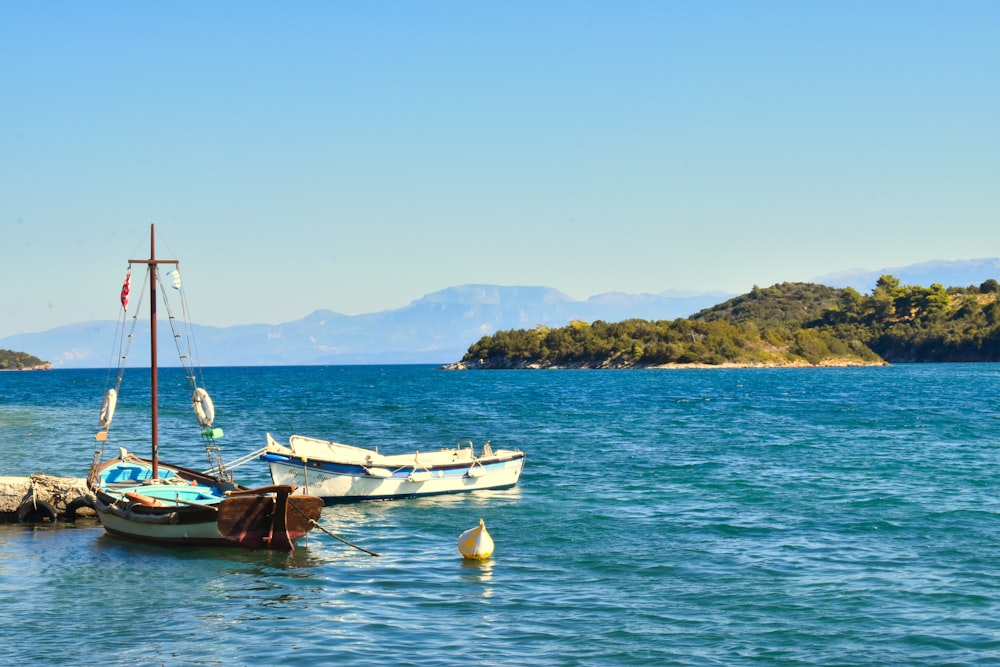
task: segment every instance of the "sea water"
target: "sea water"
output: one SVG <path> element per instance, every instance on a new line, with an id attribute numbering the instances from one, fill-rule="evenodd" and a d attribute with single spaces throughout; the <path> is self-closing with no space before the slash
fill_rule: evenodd
<path id="1" fill-rule="evenodd" d="M 528 460 L 519 485 L 511 490 L 324 508 L 322 527 L 381 556 L 374 557 L 314 530 L 291 554 L 222 549 L 182 549 L 135 544 L 108 536 L 96 522 L 0 526 L 0 662 L 18 665 L 1000 665 L 1000 399 L 1000 364 L 925 365 L 870 368 L 601 371 L 445 371 L 429 366 L 253 368 L 207 368 L 203 380 L 214 399 L 227 461 L 262 447 L 266 431 L 283 441 L 293 432 L 398 453 L 452 446 L 460 439 L 525 450 Z M 106 371 L 0 372 L 0 475 L 85 475 L 92 457 Z M 175 368 L 161 371 L 161 457 L 172 462 L 207 468 L 184 379 Z M 128 372 L 107 446 L 146 452 L 148 371 Z M 456 539 L 483 518 L 497 546 L 489 561 L 464 561 Z M 267 483 L 267 467 L 256 460 L 236 469 L 239 482 Z"/>

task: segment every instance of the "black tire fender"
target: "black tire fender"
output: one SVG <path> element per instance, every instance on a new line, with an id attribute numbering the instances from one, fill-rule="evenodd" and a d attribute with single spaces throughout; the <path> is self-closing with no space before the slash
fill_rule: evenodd
<path id="1" fill-rule="evenodd" d="M 85 514 L 96 514 L 95 502 L 86 496 L 81 496 L 68 503 L 65 512 L 65 519 L 72 521 L 76 520 L 78 511 L 84 508 L 88 508 L 91 511 Z"/>
<path id="2" fill-rule="evenodd" d="M 44 523 L 49 522 L 53 523 L 57 520 L 58 514 L 54 506 L 48 502 L 35 499 L 30 499 L 21 503 L 17 511 L 17 519 L 19 523 Z"/>

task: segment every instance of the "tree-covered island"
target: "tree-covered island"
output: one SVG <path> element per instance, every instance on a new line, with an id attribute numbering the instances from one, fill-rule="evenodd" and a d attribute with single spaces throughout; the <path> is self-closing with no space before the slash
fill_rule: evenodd
<path id="1" fill-rule="evenodd" d="M 51 367 L 51 363 L 42 360 L 32 355 L 22 352 L 18 352 L 4 349 L 0 349 L 0 371 L 7 370 L 49 370 Z"/>
<path id="2" fill-rule="evenodd" d="M 484 337 L 471 346 L 460 362 L 444 367 L 452 369 L 716 367 L 735 366 L 760 367 L 879 365 L 902 362 L 1000 361 L 1000 284 L 992 278 L 977 286 L 944 288 L 938 283 L 928 287 L 902 285 L 893 275 L 882 275 L 870 295 L 862 295 L 852 288 L 836 288 L 810 283 L 783 283 L 749 292 L 685 318 L 668 321 L 627 320 L 616 323 L 575 321 L 565 327 L 504 330 Z"/>

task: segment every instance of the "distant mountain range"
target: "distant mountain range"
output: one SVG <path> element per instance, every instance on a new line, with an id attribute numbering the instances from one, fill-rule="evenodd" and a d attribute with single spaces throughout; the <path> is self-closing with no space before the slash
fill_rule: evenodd
<path id="1" fill-rule="evenodd" d="M 658 294 L 606 293 L 579 302 L 550 287 L 462 285 L 429 294 L 402 308 L 352 316 L 321 309 L 298 321 L 274 325 L 256 324 L 216 327 L 193 325 L 193 332 L 199 358 L 204 366 L 319 365 L 426 363 L 443 364 L 459 360 L 473 342 L 498 330 L 542 326 L 561 327 L 573 320 L 617 322 L 626 319 L 670 320 L 688 316 L 737 295 L 720 292 L 694 293 L 667 290 Z M 54 369 L 104 367 L 115 364 L 113 345 L 116 323 L 112 321 L 93 321 L 31 334 L 20 334 L 0 339 L 0 348 L 25 352 L 52 363 Z M 905 284 L 959 286 L 978 285 L 990 278 L 1000 278 L 1000 259 L 975 260 L 934 262 L 877 271 L 852 271 L 819 278 L 811 281 L 835 287 L 851 286 L 863 293 L 870 292 L 879 276 L 890 272 Z M 148 365 L 148 346 L 139 342 L 130 353 L 130 365 Z M 148 335 L 148 323 L 140 321 L 136 339 L 142 342 Z M 174 343 L 165 335 L 160 349 L 171 350 Z M 161 354 L 163 363 L 170 364 L 174 354 Z M 160 334 L 169 334 L 169 327 L 160 327 Z"/>
<path id="2" fill-rule="evenodd" d="M 254 324 L 223 327 L 193 325 L 193 337 L 202 366 L 392 364 L 405 363 L 448 363 L 461 358 L 473 342 L 500 329 L 530 328 L 540 324 L 553 327 L 562 326 L 574 319 L 618 321 L 632 317 L 657 320 L 682 318 L 732 296 L 721 292 L 694 294 L 669 291 L 658 294 L 607 293 L 580 302 L 548 287 L 506 287 L 491 285 L 462 285 L 429 294 L 403 308 L 352 316 L 319 309 L 301 320 L 276 325 Z M 20 334 L 0 339 L 0 349 L 24 351 L 52 363 L 53 368 L 105 367 L 116 363 L 112 355 L 116 321 L 93 321 L 31 334 Z M 176 365 L 168 327 L 161 326 L 161 363 Z M 149 365 L 148 345 L 140 342 L 129 353 L 130 365 Z M 148 322 L 139 321 L 135 339 L 144 342 L 148 337 Z"/>

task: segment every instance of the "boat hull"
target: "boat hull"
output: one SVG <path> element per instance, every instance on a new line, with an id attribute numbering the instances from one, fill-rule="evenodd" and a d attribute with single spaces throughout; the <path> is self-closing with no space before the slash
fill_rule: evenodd
<path id="1" fill-rule="evenodd" d="M 274 529 L 272 517 L 275 500 L 268 496 L 249 498 L 258 506 L 257 511 L 247 513 L 245 507 L 238 508 L 242 518 L 220 527 L 217 512 L 183 508 L 155 514 L 141 514 L 115 511 L 113 507 L 98 500 L 95 504 L 99 519 L 107 532 L 116 536 L 143 542 L 177 545 L 227 547 L 239 547 L 253 549 L 291 550 L 291 543 L 303 536 L 313 527 L 307 520 L 304 524 L 295 518 L 296 508 L 307 514 L 318 514 L 315 509 L 323 506 L 320 500 L 298 495 L 288 499 L 292 510 L 288 516 L 287 537 Z"/>
<path id="2" fill-rule="evenodd" d="M 478 461 L 474 467 L 468 463 L 415 470 L 413 468 L 396 470 L 318 460 L 289 454 L 265 453 L 260 457 L 268 464 L 273 482 L 277 484 L 294 484 L 300 492 L 320 497 L 326 505 L 375 500 L 386 500 L 459 493 L 481 490 L 510 488 L 517 484 L 524 464 L 524 453 L 518 452 L 494 461 Z"/>
<path id="3" fill-rule="evenodd" d="M 91 480 L 97 516 L 108 533 L 129 539 L 152 543 L 197 546 L 219 546 L 288 551 L 293 549 L 293 541 L 303 536 L 316 525 L 324 503 L 316 496 L 293 495 L 294 487 L 280 486 L 249 489 L 183 468 L 160 464 L 161 479 L 153 480 L 148 476 L 148 461 L 129 456 L 104 463 Z"/>

